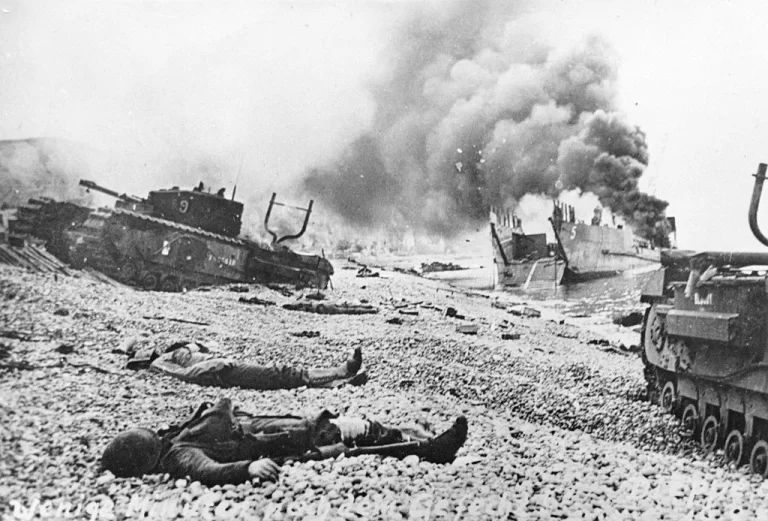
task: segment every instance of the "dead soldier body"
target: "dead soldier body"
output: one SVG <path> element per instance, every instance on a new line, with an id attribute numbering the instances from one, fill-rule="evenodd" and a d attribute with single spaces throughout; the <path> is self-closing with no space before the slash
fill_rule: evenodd
<path id="1" fill-rule="evenodd" d="M 261 365 L 246 363 L 227 358 L 214 357 L 204 345 L 188 342 L 181 342 L 171 346 L 167 352 L 157 357 L 152 350 L 136 356 L 127 365 L 133 367 L 149 364 L 149 370 L 173 376 L 182 380 L 200 385 L 224 387 L 236 387 L 261 390 L 288 389 L 304 386 L 313 387 L 336 387 L 346 384 L 358 385 L 367 381 L 367 375 L 362 370 L 362 358 L 361 349 L 357 348 L 350 359 L 333 368 L 304 368 L 278 364 Z"/>
<path id="2" fill-rule="evenodd" d="M 460 416 L 449 429 L 437 437 L 425 424 L 391 429 L 373 421 L 337 416 L 325 410 L 313 418 L 303 418 L 292 416 L 255 416 L 234 408 L 230 399 L 222 398 L 215 405 L 203 404 L 188 422 L 156 433 L 145 428 L 134 428 L 117 435 L 105 449 L 101 460 L 103 468 L 120 477 L 140 476 L 149 473 L 165 473 L 182 478 L 187 476 L 206 485 L 242 483 L 250 479 L 274 480 L 279 472 L 278 462 L 290 459 L 301 460 L 334 457 L 340 454 L 374 453 L 397 457 L 413 455 L 435 463 L 453 462 L 456 453 L 467 438 L 467 420 Z"/>

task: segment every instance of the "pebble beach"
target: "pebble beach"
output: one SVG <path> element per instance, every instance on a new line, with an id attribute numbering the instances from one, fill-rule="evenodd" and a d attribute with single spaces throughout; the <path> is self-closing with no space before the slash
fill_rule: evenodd
<path id="1" fill-rule="evenodd" d="M 377 270 L 379 277 L 356 277 L 358 266 L 334 260 L 333 289 L 322 291 L 327 301 L 372 305 L 378 312 L 364 315 L 320 314 L 282 308 L 314 290 L 258 285 L 213 288 L 182 293 L 143 292 L 127 287 L 115 287 L 87 278 L 35 273 L 0 264 L 0 517 L 58 519 L 488 519 L 551 520 L 760 519 L 768 509 L 768 484 L 744 468 L 725 468 L 720 453 L 705 454 L 694 442 L 681 440 L 678 420 L 647 400 L 640 353 L 570 319 L 514 296 L 459 290 L 444 283 L 394 271 Z M 132 425 L 154 428 L 184 420 L 200 403 L 227 396 L 246 411 L 263 414 L 307 413 L 325 409 L 396 425 L 424 419 L 440 432 L 461 414 L 469 419 L 469 437 L 452 464 L 436 465 L 411 456 L 401 460 L 372 455 L 284 465 L 278 482 L 207 487 L 197 482 L 158 474 L 137 478 L 120 479 L 98 468 L 101 452 L 112 437 Z M 224 356 L 251 362 L 320 366 L 336 365 L 361 346 L 369 381 L 360 387 L 266 391 L 201 387 L 147 371 L 127 369 L 122 347 L 131 340 L 162 347 L 181 340 L 199 341 Z M 239 301 L 257 296 L 253 305 Z"/>

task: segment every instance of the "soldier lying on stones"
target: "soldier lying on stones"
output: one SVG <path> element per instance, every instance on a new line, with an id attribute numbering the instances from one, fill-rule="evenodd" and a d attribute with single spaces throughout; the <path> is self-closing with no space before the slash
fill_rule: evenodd
<path id="1" fill-rule="evenodd" d="M 230 399 L 222 398 L 215 405 L 203 404 L 185 424 L 156 432 L 143 428 L 133 428 L 118 435 L 106 447 L 101 460 L 103 468 L 120 477 L 139 476 L 144 474 L 164 472 L 176 477 L 189 477 L 204 484 L 238 484 L 253 478 L 273 481 L 279 473 L 278 463 L 287 460 L 322 459 L 340 454 L 373 453 L 398 457 L 413 455 L 435 463 L 450 463 L 467 438 L 467 419 L 461 415 L 451 427 L 437 437 L 426 424 L 397 428 L 386 427 L 377 422 L 340 416 L 324 411 L 313 418 L 289 416 L 255 416 L 234 408 Z"/>
<path id="2" fill-rule="evenodd" d="M 225 387 L 237 387 L 261 390 L 288 389 L 304 386 L 313 387 L 337 387 L 345 384 L 360 385 L 368 379 L 366 373 L 362 370 L 362 356 L 360 347 L 356 349 L 351 358 L 334 368 L 305 368 L 274 364 L 266 365 L 249 364 L 227 358 L 214 357 L 204 345 L 188 342 L 181 342 L 172 345 L 164 354 L 158 356 L 153 349 L 138 352 L 128 363 L 128 367 L 135 368 L 148 366 L 150 370 L 173 376 L 182 380 L 201 385 Z"/>

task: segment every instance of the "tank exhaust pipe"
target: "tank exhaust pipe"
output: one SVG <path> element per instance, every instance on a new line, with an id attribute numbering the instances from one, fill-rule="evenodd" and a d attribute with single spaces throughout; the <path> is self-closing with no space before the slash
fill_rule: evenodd
<path id="1" fill-rule="evenodd" d="M 768 239 L 761 231 L 757 222 L 757 213 L 761 197 L 764 182 L 766 179 L 766 171 L 768 167 L 765 163 L 760 163 L 757 172 L 754 176 L 755 180 L 749 211 L 749 225 L 754 236 L 764 245 L 768 246 Z"/>

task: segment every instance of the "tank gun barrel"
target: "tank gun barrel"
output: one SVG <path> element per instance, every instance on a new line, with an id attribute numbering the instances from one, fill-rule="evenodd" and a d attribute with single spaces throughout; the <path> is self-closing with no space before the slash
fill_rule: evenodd
<path id="1" fill-rule="evenodd" d="M 687 268 L 703 270 L 710 266 L 720 267 L 729 266 L 733 268 L 740 268 L 748 266 L 768 266 L 768 253 L 764 252 L 729 252 L 707 251 L 701 252 L 679 251 L 672 250 L 662 254 L 661 260 L 662 266 L 667 267 Z"/>
<path id="2" fill-rule="evenodd" d="M 761 231 L 757 222 L 757 213 L 761 197 L 763 185 L 766 178 L 766 170 L 768 167 L 765 163 L 760 163 L 757 172 L 754 176 L 755 178 L 755 182 L 749 209 L 749 225 L 754 236 L 763 244 L 768 246 L 768 239 Z"/>
<path id="3" fill-rule="evenodd" d="M 117 192 L 101 186 L 92 181 L 86 180 L 79 180 L 79 185 L 83 186 L 90 190 L 91 189 L 104 193 L 108 195 L 124 201 L 138 203 L 143 201 L 136 197 L 125 194 L 120 194 Z"/>

